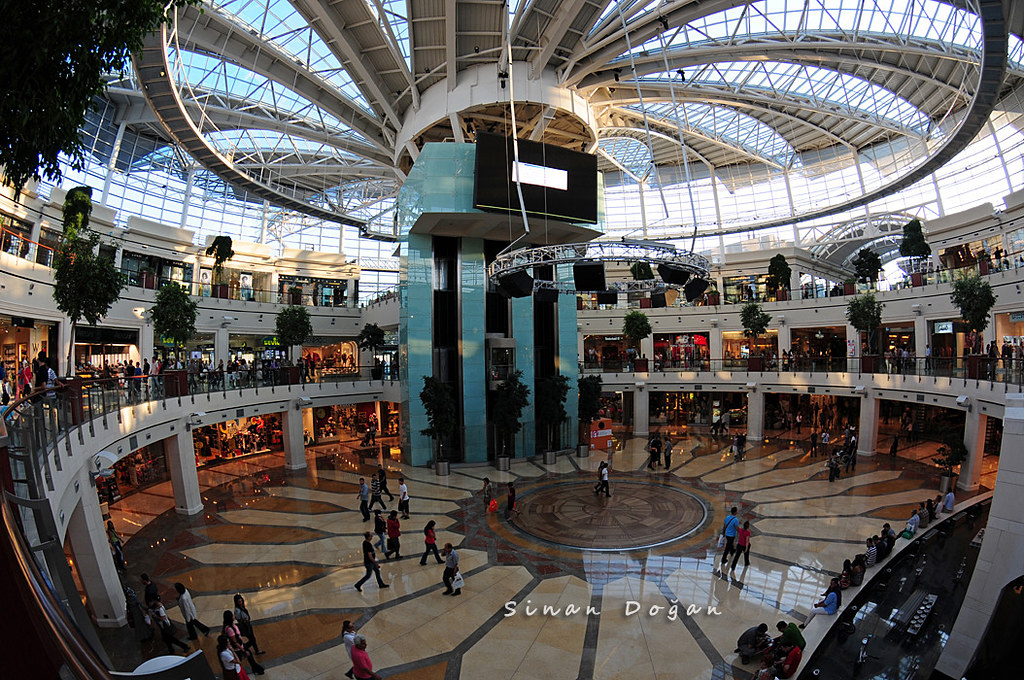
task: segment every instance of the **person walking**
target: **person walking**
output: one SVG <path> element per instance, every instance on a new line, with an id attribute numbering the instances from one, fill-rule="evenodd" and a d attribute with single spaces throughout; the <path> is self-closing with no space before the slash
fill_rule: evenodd
<path id="1" fill-rule="evenodd" d="M 751 534 L 749 521 L 744 521 L 742 528 L 738 529 L 737 534 L 737 548 L 731 566 L 730 575 L 735 577 L 734 570 L 742 553 L 744 560 L 744 566 L 749 567 L 750 541 Z"/>
<path id="2" fill-rule="evenodd" d="M 894 437 L 890 446 L 889 453 L 890 457 L 896 457 L 899 445 L 899 434 L 898 432 Z"/>
<path id="3" fill-rule="evenodd" d="M 167 615 L 166 610 L 160 600 L 159 595 L 154 599 L 150 600 L 147 604 L 151 621 L 155 626 L 167 648 L 168 654 L 173 654 L 175 646 L 180 647 L 182 651 L 186 652 L 190 651 L 190 647 L 176 636 L 173 624 Z"/>
<path id="4" fill-rule="evenodd" d="M 510 520 L 513 511 L 518 517 L 519 512 L 516 508 L 516 491 L 513 480 L 507 483 L 507 494 L 506 505 L 504 514 L 506 521 Z"/>
<path id="5" fill-rule="evenodd" d="M 223 677 L 227 680 L 231 678 L 238 680 L 249 680 L 249 677 L 242 666 L 237 654 L 231 647 L 229 639 L 226 635 L 219 635 L 217 638 L 217 653 L 223 672 Z"/>
<path id="6" fill-rule="evenodd" d="M 202 632 L 207 637 L 211 629 L 198 620 L 196 608 L 193 601 L 190 593 L 182 583 L 178 582 L 173 585 L 179 596 L 178 605 L 186 624 L 188 640 L 198 640 L 197 630 Z"/>
<path id="7" fill-rule="evenodd" d="M 353 641 L 352 658 L 354 678 L 357 680 L 381 680 L 381 676 L 373 671 L 372 663 L 366 650 L 367 644 L 366 638 L 360 634 L 356 634 Z"/>
<path id="8" fill-rule="evenodd" d="M 738 508 L 733 506 L 729 514 L 724 521 L 721 534 L 725 539 L 725 547 L 719 568 L 724 573 L 730 555 L 732 555 L 735 549 L 735 540 L 738 532 L 739 522 L 737 514 Z"/>
<path id="9" fill-rule="evenodd" d="M 224 610 L 222 619 L 223 623 L 222 628 L 222 632 L 228 639 L 231 648 L 238 658 L 246 657 L 254 675 L 263 675 L 265 671 L 262 665 L 257 662 L 252 652 L 252 646 L 250 641 L 246 640 L 242 634 L 240 629 L 235 621 L 232 611 Z"/>
<path id="10" fill-rule="evenodd" d="M 345 646 L 347 655 L 350 660 L 350 669 L 344 673 L 349 678 L 354 678 L 354 665 L 351 665 L 352 653 L 355 642 L 356 630 L 354 625 L 351 620 L 344 620 L 342 628 L 343 635 L 343 639 Z"/>
<path id="11" fill-rule="evenodd" d="M 483 497 L 485 513 L 490 513 L 491 503 L 494 499 L 494 491 L 490 479 L 486 476 L 483 480 L 483 487 L 476 493 Z"/>
<path id="12" fill-rule="evenodd" d="M 672 450 L 674 445 L 671 439 L 667 436 L 664 438 L 662 455 L 664 462 L 664 469 L 667 470 L 671 468 L 671 458 Z"/>
<path id="13" fill-rule="evenodd" d="M 403 559 L 400 553 L 400 538 L 401 534 L 400 527 L 400 523 L 397 510 L 391 512 L 386 522 L 387 542 L 387 547 L 384 554 L 386 560 L 393 553 L 397 560 Z"/>
<path id="14" fill-rule="evenodd" d="M 609 466 L 607 462 L 602 462 L 599 467 L 599 480 L 595 493 L 599 495 L 603 491 L 606 497 L 610 497 L 609 482 Z"/>
<path id="15" fill-rule="evenodd" d="M 257 640 L 254 633 L 251 617 L 245 605 L 244 597 L 240 594 L 235 594 L 233 599 L 234 605 L 234 617 L 238 626 L 244 637 L 248 639 L 252 649 L 255 653 L 261 655 L 265 653 L 265 650 L 260 650 Z"/>
<path id="16" fill-rule="evenodd" d="M 813 458 L 817 456 L 818 435 L 818 431 L 816 429 L 812 431 L 810 437 L 810 456 Z"/>
<path id="17" fill-rule="evenodd" d="M 438 564 L 442 564 L 444 561 L 441 557 L 436 546 L 436 534 L 434 528 L 436 524 L 435 520 L 430 520 L 424 528 L 424 534 L 425 550 L 420 561 L 420 566 L 426 566 L 426 560 L 428 556 L 432 552 Z"/>
<path id="18" fill-rule="evenodd" d="M 374 532 L 378 538 L 378 541 L 373 546 L 383 552 L 386 547 L 386 521 L 380 510 L 374 510 Z"/>
<path id="19" fill-rule="evenodd" d="M 387 512 L 387 508 L 382 499 L 382 490 L 379 476 L 374 475 L 371 479 L 371 490 L 370 492 L 371 498 L 368 509 L 373 509 L 375 505 L 379 503 L 381 508 Z"/>
<path id="20" fill-rule="evenodd" d="M 390 502 L 394 500 L 394 495 L 388 490 L 387 482 L 386 471 L 382 464 L 378 466 L 377 476 L 380 486 L 380 490 L 382 494 L 387 494 Z"/>
<path id="21" fill-rule="evenodd" d="M 409 498 L 408 489 L 404 477 L 399 477 L 399 499 L 398 508 L 402 515 L 401 514 L 402 519 L 410 519 L 409 512 Z"/>
<path id="22" fill-rule="evenodd" d="M 649 454 L 649 460 L 647 469 L 652 470 L 659 466 L 661 459 L 661 439 L 655 434 L 650 440 L 647 447 Z"/>
<path id="23" fill-rule="evenodd" d="M 442 578 L 445 589 L 442 594 L 456 596 L 461 595 L 461 588 L 453 588 L 454 581 L 459 572 L 459 557 L 451 543 L 446 543 L 443 550 L 443 554 L 445 558 L 445 566 Z"/>
<path id="24" fill-rule="evenodd" d="M 126 572 L 127 567 L 124 559 L 123 548 L 123 542 L 116 529 L 112 521 L 108 521 L 106 526 L 107 528 L 107 535 L 114 559 L 116 569 L 122 573 Z"/>
<path id="25" fill-rule="evenodd" d="M 370 488 L 366 483 L 364 478 L 359 478 L 359 486 L 358 497 L 360 505 L 360 510 L 364 522 L 369 521 L 371 516 L 370 515 L 369 505 L 370 499 Z"/>
<path id="26" fill-rule="evenodd" d="M 362 586 L 371 576 L 375 576 L 377 583 L 380 588 L 390 588 L 389 584 L 384 583 L 380 573 L 379 564 L 375 556 L 374 547 L 371 540 L 372 534 L 368 531 L 364 533 L 364 541 L 362 542 L 363 562 L 366 572 L 362 579 L 356 582 L 354 587 L 358 592 L 362 592 Z"/>

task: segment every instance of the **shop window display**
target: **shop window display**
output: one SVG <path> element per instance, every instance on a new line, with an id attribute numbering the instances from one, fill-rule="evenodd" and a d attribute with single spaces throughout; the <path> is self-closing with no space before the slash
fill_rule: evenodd
<path id="1" fill-rule="evenodd" d="M 197 466 L 215 464 L 220 461 L 248 455 L 259 454 L 282 450 L 282 436 L 280 420 L 276 415 L 266 415 L 227 421 L 210 426 L 198 428 L 193 431 L 193 437 Z"/>

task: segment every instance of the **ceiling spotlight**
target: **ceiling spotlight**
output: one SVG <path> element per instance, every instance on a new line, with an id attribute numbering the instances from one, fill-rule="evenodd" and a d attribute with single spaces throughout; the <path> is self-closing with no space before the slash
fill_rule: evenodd
<path id="1" fill-rule="evenodd" d="M 662 26 L 665 31 L 669 30 L 669 23 L 666 17 L 663 16 L 658 18 Z"/>
<path id="2" fill-rule="evenodd" d="M 681 81 L 685 82 L 685 73 L 683 69 L 678 69 L 676 72 L 679 77 L 680 77 Z"/>
<path id="3" fill-rule="evenodd" d="M 618 71 L 617 71 L 615 72 L 614 73 L 614 78 L 615 82 L 620 82 L 620 76 Z"/>

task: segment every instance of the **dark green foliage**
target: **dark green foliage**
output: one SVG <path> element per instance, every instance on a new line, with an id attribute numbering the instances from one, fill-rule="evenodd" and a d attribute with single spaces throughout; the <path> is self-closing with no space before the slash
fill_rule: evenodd
<path id="1" fill-rule="evenodd" d="M 599 412 L 600 408 L 600 399 L 602 391 L 603 381 L 600 375 L 592 375 L 578 378 L 578 419 L 581 424 L 589 424 Z"/>
<path id="2" fill-rule="evenodd" d="M 94 325 L 107 315 L 110 308 L 118 299 L 126 283 L 124 275 L 115 268 L 113 260 L 109 257 L 96 255 L 100 242 L 100 235 L 87 228 L 91 211 L 91 190 L 86 187 L 80 187 L 69 192 L 70 201 L 64 203 L 64 232 L 54 252 L 53 263 L 54 286 L 53 297 L 59 311 L 63 312 L 71 322 L 71 333 L 73 338 L 77 324 L 83 320 L 90 325 Z M 67 363 L 69 371 L 73 370 L 73 344 Z"/>
<path id="3" fill-rule="evenodd" d="M 785 256 L 780 253 L 772 257 L 769 263 L 767 281 L 767 285 L 768 291 L 773 292 L 783 288 L 788 290 L 790 286 L 792 271 Z"/>
<path id="4" fill-rule="evenodd" d="M 223 235 L 220 235 L 215 237 L 210 246 L 206 249 L 205 254 L 214 258 L 214 273 L 219 278 L 221 277 L 224 263 L 231 259 L 235 254 L 231 237 Z"/>
<path id="5" fill-rule="evenodd" d="M 652 330 L 647 315 L 642 312 L 636 310 L 632 310 L 625 315 L 623 323 L 622 333 L 629 339 L 633 346 L 638 348 L 641 341 L 650 335 Z"/>
<path id="6" fill-rule="evenodd" d="M 960 311 L 961 317 L 972 331 L 983 332 L 989 324 L 989 314 L 996 301 L 991 285 L 976 273 L 973 272 L 955 280 L 950 298 Z"/>
<path id="7" fill-rule="evenodd" d="M 740 314 L 741 322 L 744 328 L 744 333 L 745 337 L 752 338 L 758 337 L 766 332 L 771 316 L 763 311 L 760 304 L 755 302 L 749 302 L 742 307 Z"/>
<path id="8" fill-rule="evenodd" d="M 299 305 L 291 305 L 283 308 L 275 317 L 275 332 L 283 347 L 290 347 L 303 344 L 313 336 L 313 330 L 309 313 L 306 307 Z"/>
<path id="9" fill-rule="evenodd" d="M 630 270 L 634 280 L 650 280 L 654 278 L 654 275 L 650 263 L 640 261 L 632 264 Z"/>
<path id="10" fill-rule="evenodd" d="M 520 421 L 523 410 L 529 403 L 530 390 L 522 381 L 522 371 L 517 370 L 501 383 L 495 392 L 492 414 L 492 421 L 499 438 L 501 455 L 505 455 L 508 438 L 518 433 L 522 426 Z"/>
<path id="11" fill-rule="evenodd" d="M 862 283 L 877 283 L 880 272 L 882 268 L 882 262 L 880 256 L 874 251 L 868 248 L 862 248 L 857 254 L 852 263 L 855 269 L 858 281 Z"/>
<path id="12" fill-rule="evenodd" d="M 881 323 L 881 316 L 883 304 L 877 300 L 873 294 L 869 293 L 855 297 L 847 304 L 846 317 L 850 324 L 857 330 L 868 334 L 868 346 L 873 348 L 874 342 L 872 337 Z"/>
<path id="13" fill-rule="evenodd" d="M 457 416 L 456 405 L 451 385 L 442 382 L 430 376 L 423 376 L 424 386 L 419 396 L 425 411 L 429 427 L 421 430 L 421 434 L 432 437 L 439 445 L 439 459 L 444 461 L 444 443 L 455 431 L 458 424 L 456 420 Z"/>
<path id="14" fill-rule="evenodd" d="M 197 316 L 197 302 L 193 300 L 186 290 L 174 282 L 170 282 L 158 291 L 155 304 L 150 313 L 150 319 L 154 329 L 154 333 L 158 338 L 165 337 L 172 339 L 176 347 L 182 347 L 195 333 L 195 324 Z"/>
<path id="15" fill-rule="evenodd" d="M 385 332 L 376 324 L 366 324 L 357 338 L 357 344 L 360 349 L 367 350 L 375 352 L 376 348 L 384 344 L 385 336 Z"/>
<path id="16" fill-rule="evenodd" d="M 20 188 L 30 179 L 44 176 L 55 181 L 61 177 L 59 154 L 64 154 L 79 168 L 84 156 L 79 130 L 83 125 L 89 108 L 105 88 L 105 74 L 122 72 L 130 52 L 141 47 L 144 37 L 163 22 L 165 2 L 153 0 L 93 0 L 89 2 L 62 0 L 39 0 L 31 2 L 5 3 L 0 31 L 0 80 L 3 84 L 0 100 L 0 166 L 4 166 L 5 182 Z M 198 4 L 198 0 L 170 0 L 171 7 Z"/>
<path id="17" fill-rule="evenodd" d="M 568 415 L 565 409 L 565 403 L 568 391 L 568 378 L 560 374 L 543 378 L 536 382 L 535 411 L 535 419 L 538 425 L 547 431 L 547 446 L 551 449 L 553 430 L 566 420 Z"/>
<path id="18" fill-rule="evenodd" d="M 899 251 L 901 256 L 905 257 L 922 258 L 931 255 L 931 249 L 924 238 L 921 222 L 917 219 L 913 219 L 903 227 L 903 238 L 901 242 Z"/>
<path id="19" fill-rule="evenodd" d="M 954 468 L 965 462 L 969 454 L 968 450 L 959 433 L 949 428 L 944 428 L 937 434 L 936 439 L 941 443 L 936 452 L 938 455 L 931 458 L 942 470 L 944 475 L 952 477 L 954 473 Z"/>

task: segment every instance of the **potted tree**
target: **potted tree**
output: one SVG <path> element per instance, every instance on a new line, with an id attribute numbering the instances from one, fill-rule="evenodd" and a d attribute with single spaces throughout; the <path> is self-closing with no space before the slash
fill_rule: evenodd
<path id="1" fill-rule="evenodd" d="M 874 251 L 868 248 L 862 248 L 858 253 L 852 262 L 859 282 L 870 284 L 874 287 L 877 283 L 882 266 L 882 262 L 880 256 Z"/>
<path id="2" fill-rule="evenodd" d="M 142 284 L 144 289 L 153 290 L 157 288 L 157 278 L 156 273 L 152 271 L 149 267 L 143 267 L 140 271 L 140 275 L 142 279 Z"/>
<path id="3" fill-rule="evenodd" d="M 853 298 L 848 304 L 846 312 L 847 321 L 860 333 L 866 333 L 868 340 L 867 346 L 871 350 L 876 349 L 876 330 L 881 326 L 881 315 L 883 304 L 877 300 L 873 294 L 869 293 Z M 877 355 L 865 354 L 861 359 L 861 371 L 865 373 L 874 373 Z"/>
<path id="4" fill-rule="evenodd" d="M 544 463 L 548 465 L 555 463 L 555 448 L 560 442 L 556 438 L 557 429 L 567 418 L 565 403 L 568 392 L 568 378 L 560 374 L 545 377 L 537 381 L 536 386 L 535 411 L 535 420 L 546 436 L 546 447 L 544 453 Z"/>
<path id="5" fill-rule="evenodd" d="M 901 256 L 912 258 L 915 264 L 931 254 L 931 250 L 925 239 L 921 222 L 915 218 L 903 226 L 903 237 L 901 241 L 899 251 Z M 915 287 L 923 286 L 923 275 L 915 267 L 911 274 L 911 284 Z"/>
<path id="6" fill-rule="evenodd" d="M 235 254 L 232 247 L 233 243 L 231 237 L 223 235 L 219 235 L 214 238 L 210 246 L 206 249 L 205 254 L 214 258 L 214 265 L 213 269 L 215 278 L 215 282 L 212 287 L 213 297 L 224 298 L 228 298 L 228 285 L 224 280 L 224 263 L 231 259 Z"/>
<path id="7" fill-rule="evenodd" d="M 440 476 L 448 476 L 450 472 L 450 464 L 446 457 L 444 446 L 449 437 L 455 432 L 457 425 L 457 416 L 456 405 L 451 385 L 442 382 L 430 376 L 423 376 L 424 386 L 419 395 L 429 426 L 421 431 L 421 434 L 431 437 L 438 448 L 435 461 L 435 475 Z"/>
<path id="8" fill-rule="evenodd" d="M 99 255 L 100 235 L 88 227 L 91 210 L 91 187 L 74 187 L 66 194 L 63 206 L 63 233 L 54 251 L 53 262 L 54 289 L 52 293 L 56 306 L 70 321 L 70 344 L 66 374 L 74 378 L 74 341 L 76 326 L 84 319 L 88 325 L 93 325 L 106 316 L 126 285 L 126 278 L 115 266 L 111 257 Z"/>
<path id="9" fill-rule="evenodd" d="M 157 293 L 156 301 L 149 314 L 155 336 L 170 338 L 176 353 L 180 352 L 188 340 L 194 335 L 198 303 L 190 297 L 187 291 L 175 282 L 170 282 Z M 187 395 L 188 391 L 187 372 L 183 370 L 163 371 L 161 376 L 163 380 L 165 396 L 178 397 Z"/>
<path id="10" fill-rule="evenodd" d="M 742 307 L 740 314 L 740 319 L 744 329 L 744 336 L 755 340 L 766 332 L 771 316 L 763 311 L 760 304 L 756 302 L 749 302 Z M 762 356 L 754 356 L 753 346 L 748 361 L 748 370 L 754 372 L 762 372 L 764 365 L 764 360 Z"/>
<path id="11" fill-rule="evenodd" d="M 714 279 L 708 279 L 709 286 L 705 294 L 708 306 L 716 306 L 720 304 L 720 293 L 717 288 L 717 281 Z"/>
<path id="12" fill-rule="evenodd" d="M 967 460 L 969 453 L 967 448 L 962 439 L 951 431 L 944 431 L 939 438 L 941 443 L 932 459 L 941 470 L 939 492 L 945 494 L 952 486 L 956 473 L 955 469 Z"/>
<path id="13" fill-rule="evenodd" d="M 633 372 L 648 372 L 648 359 L 642 356 L 640 345 L 641 341 L 650 336 L 652 330 L 647 314 L 633 309 L 624 316 L 622 333 L 630 340 L 630 347 L 634 353 Z"/>
<path id="14" fill-rule="evenodd" d="M 989 282 L 976 273 L 972 272 L 959 277 L 954 281 L 951 294 L 951 300 L 958 309 L 968 331 L 976 333 L 980 339 L 989 322 L 989 314 L 996 301 L 996 297 Z M 978 379 L 981 374 L 980 370 L 981 358 L 977 353 L 972 353 L 968 358 L 967 369 L 968 379 Z"/>
<path id="15" fill-rule="evenodd" d="M 589 440 L 591 428 L 591 424 L 600 411 L 600 399 L 602 391 L 603 380 L 600 375 L 583 376 L 578 379 L 578 422 L 580 430 L 579 444 L 577 450 L 577 457 L 588 457 L 590 447 Z"/>
<path id="16" fill-rule="evenodd" d="M 848 296 L 856 294 L 856 282 L 857 282 L 855 277 L 849 277 L 844 279 L 843 286 L 843 294 Z"/>
<path id="17" fill-rule="evenodd" d="M 776 300 L 783 301 L 787 300 L 789 289 L 791 282 L 792 270 L 786 258 L 783 254 L 779 253 L 772 257 L 769 263 L 767 279 L 767 286 L 769 291 L 775 292 Z"/>
<path id="18" fill-rule="evenodd" d="M 303 290 L 300 286 L 291 286 L 288 290 L 288 299 L 290 305 L 302 305 L 303 301 L 302 299 Z"/>
<path id="19" fill-rule="evenodd" d="M 492 422 L 495 429 L 496 439 L 496 462 L 499 470 L 507 470 L 509 466 L 508 442 L 522 427 L 521 418 L 523 410 L 529 403 L 530 390 L 522 381 L 522 371 L 517 370 L 508 376 L 498 387 L 495 391 L 492 407 Z"/>
<path id="20" fill-rule="evenodd" d="M 630 267 L 630 272 L 634 280 L 650 280 L 654 279 L 654 274 L 649 263 L 643 261 L 639 261 L 633 263 Z"/>
<path id="21" fill-rule="evenodd" d="M 385 334 L 383 330 L 376 324 L 366 324 L 357 338 L 357 344 L 360 349 L 371 351 L 371 358 L 374 362 L 371 368 L 371 378 L 375 380 L 379 380 L 383 378 L 383 373 L 384 367 L 376 362 L 376 352 L 377 348 L 384 344 Z"/>
<path id="22" fill-rule="evenodd" d="M 313 336 L 313 330 L 309 313 L 306 307 L 291 305 L 282 309 L 275 317 L 275 332 L 283 347 L 287 347 L 290 357 L 294 357 L 295 347 L 303 345 Z M 301 380 L 301 369 L 291 361 L 292 365 L 284 366 L 285 384 L 299 384 Z"/>

